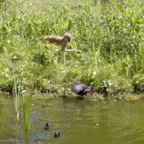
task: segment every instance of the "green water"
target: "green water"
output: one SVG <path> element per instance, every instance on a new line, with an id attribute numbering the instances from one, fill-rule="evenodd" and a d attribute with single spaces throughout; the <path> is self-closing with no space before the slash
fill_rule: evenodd
<path id="1" fill-rule="evenodd" d="M 45 99 L 32 99 L 31 114 L 30 120 L 31 122 L 31 128 L 28 135 L 25 134 L 24 129 L 24 124 L 22 106 L 20 109 L 20 122 L 16 124 L 16 115 L 12 98 L 6 98 L 6 101 L 2 102 L 1 107 L 3 112 L 2 115 L 2 123 L 0 129 L 0 143 L 13 144 L 17 143 L 20 144 L 26 143 L 37 144 L 140 144 L 144 143 L 144 101 L 143 99 L 135 101 L 115 100 L 105 100 L 97 101 L 93 99 L 89 99 L 87 96 L 85 99 L 79 99 L 75 97 L 71 98 L 49 98 L 45 95 Z M 57 138 L 54 137 L 54 133 L 57 131 L 61 132 L 61 136 Z M 44 128 L 46 122 L 49 122 L 50 129 L 46 131 Z"/>

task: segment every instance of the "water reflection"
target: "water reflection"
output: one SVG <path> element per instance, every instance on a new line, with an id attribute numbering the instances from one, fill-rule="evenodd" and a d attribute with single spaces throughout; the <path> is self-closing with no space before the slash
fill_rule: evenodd
<path id="1" fill-rule="evenodd" d="M 31 109 L 31 129 L 27 135 L 24 131 L 24 125 L 22 107 L 20 113 L 20 122 L 17 126 L 16 121 L 16 115 L 15 113 L 13 99 L 7 99 L 6 103 L 3 106 L 3 118 L 2 125 L 0 128 L 0 143 L 39 143 L 43 144 L 47 143 L 52 144 L 86 144 L 88 143 L 93 144 L 97 143 L 104 144 L 106 143 L 111 144 L 120 144 L 124 143 L 137 144 L 141 144 L 144 139 L 143 130 L 144 132 L 144 123 L 143 121 L 144 117 L 143 113 L 144 105 L 144 100 L 141 100 L 133 102 L 127 102 L 123 100 L 112 100 L 96 101 L 87 97 L 83 99 L 81 99 L 74 97 L 69 98 L 67 97 L 58 98 L 36 99 L 34 100 Z M 61 136 L 57 138 L 54 137 L 55 132 L 61 132 Z M 49 126 L 49 130 L 44 130 L 44 125 L 48 122 Z"/>

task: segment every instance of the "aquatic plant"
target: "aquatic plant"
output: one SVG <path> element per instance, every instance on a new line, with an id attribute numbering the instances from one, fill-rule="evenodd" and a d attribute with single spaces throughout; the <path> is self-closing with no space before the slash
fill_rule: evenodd
<path id="1" fill-rule="evenodd" d="M 25 131 L 28 131 L 30 128 L 30 112 L 32 97 L 32 92 L 31 90 L 30 94 L 29 94 L 25 96 L 23 96 L 23 107 L 24 121 Z"/>
<path id="2" fill-rule="evenodd" d="M 15 79 L 15 76 L 13 71 L 14 81 L 14 86 L 13 90 L 14 102 L 15 106 L 16 114 L 17 121 L 19 121 L 19 107 L 20 103 L 19 98 L 20 97 L 19 94 L 19 89 L 18 80 Z"/>

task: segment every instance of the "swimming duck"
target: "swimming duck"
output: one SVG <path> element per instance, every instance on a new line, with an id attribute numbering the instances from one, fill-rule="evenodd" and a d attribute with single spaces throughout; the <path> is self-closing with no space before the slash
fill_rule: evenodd
<path id="1" fill-rule="evenodd" d="M 55 132 L 54 137 L 59 137 L 60 136 L 60 132 Z"/>
<path id="2" fill-rule="evenodd" d="M 49 128 L 49 126 L 47 122 L 44 128 L 46 130 L 50 129 Z"/>

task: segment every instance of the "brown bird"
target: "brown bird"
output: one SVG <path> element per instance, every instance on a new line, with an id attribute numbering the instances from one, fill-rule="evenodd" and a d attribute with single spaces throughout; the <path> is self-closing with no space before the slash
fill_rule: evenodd
<path id="1" fill-rule="evenodd" d="M 50 43 L 58 45 L 62 46 L 61 47 L 61 51 L 64 52 L 68 52 L 75 51 L 77 50 L 67 50 L 66 47 L 69 41 L 70 42 L 71 42 L 72 36 L 70 33 L 64 33 L 66 34 L 62 37 L 53 35 L 49 35 L 45 37 L 45 40 L 49 42 Z"/>
<path id="2" fill-rule="evenodd" d="M 49 42 L 50 43 L 58 45 L 61 47 L 61 51 L 63 52 L 63 59 L 65 65 L 65 52 L 69 52 L 76 51 L 74 48 L 74 50 L 70 50 L 66 49 L 68 42 L 71 42 L 72 36 L 70 33 L 64 33 L 66 34 L 62 37 L 53 35 L 49 35 L 45 37 L 45 40 Z"/>
<path id="3" fill-rule="evenodd" d="M 76 80 L 71 78 L 70 80 L 76 83 L 77 84 L 73 85 L 71 89 L 72 91 L 73 92 L 81 96 L 83 96 L 87 94 L 88 93 L 93 91 L 93 87 L 92 86 L 88 86 L 79 81 Z"/>

